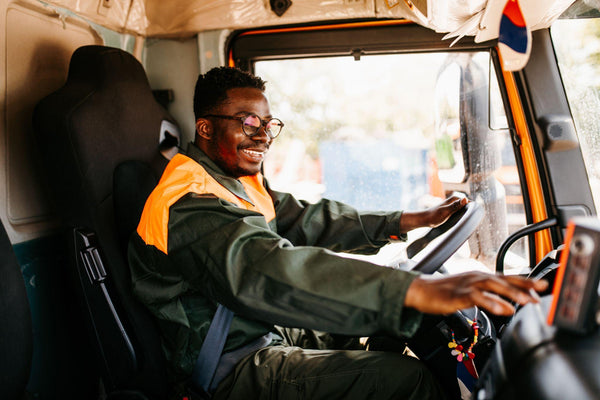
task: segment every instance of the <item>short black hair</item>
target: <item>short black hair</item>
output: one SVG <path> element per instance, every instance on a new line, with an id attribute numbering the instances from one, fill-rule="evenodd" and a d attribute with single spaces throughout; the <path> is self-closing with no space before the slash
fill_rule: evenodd
<path id="1" fill-rule="evenodd" d="M 210 70 L 204 75 L 200 74 L 196 83 L 194 95 L 194 112 L 196 120 L 210 113 L 217 106 L 227 99 L 227 90 L 234 88 L 254 88 L 265 91 L 265 82 L 261 78 L 236 68 L 228 67 L 217 67 Z"/>

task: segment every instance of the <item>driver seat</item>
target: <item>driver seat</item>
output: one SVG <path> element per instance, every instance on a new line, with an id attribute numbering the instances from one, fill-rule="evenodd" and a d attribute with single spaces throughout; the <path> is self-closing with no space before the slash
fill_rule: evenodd
<path id="1" fill-rule="evenodd" d="M 151 314 L 133 295 L 126 255 L 127 240 L 137 224 L 145 200 L 157 182 L 170 157 L 177 152 L 179 135 L 175 121 L 155 100 L 142 66 L 132 55 L 119 49 L 101 46 L 85 46 L 76 50 L 72 56 L 65 85 L 39 102 L 34 111 L 33 122 L 44 170 L 50 184 L 49 191 L 57 212 L 69 231 L 69 269 L 82 309 L 90 342 L 95 348 L 103 386 L 110 399 L 166 399 L 169 390 L 158 328 Z"/>

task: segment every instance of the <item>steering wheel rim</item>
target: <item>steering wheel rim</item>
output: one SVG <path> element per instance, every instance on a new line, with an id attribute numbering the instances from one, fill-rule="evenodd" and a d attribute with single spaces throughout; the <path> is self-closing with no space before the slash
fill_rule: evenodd
<path id="1" fill-rule="evenodd" d="M 442 267 L 443 263 L 462 246 L 473 233 L 480 223 L 484 214 L 484 209 L 478 203 L 471 201 L 461 209 L 455 213 L 445 222 L 441 225 L 430 230 L 421 238 L 412 243 L 407 250 L 410 258 L 426 247 L 429 242 L 438 237 L 443 235 L 443 239 L 435 245 L 429 248 L 425 256 L 414 265 L 410 270 L 428 274 L 432 274 Z"/>

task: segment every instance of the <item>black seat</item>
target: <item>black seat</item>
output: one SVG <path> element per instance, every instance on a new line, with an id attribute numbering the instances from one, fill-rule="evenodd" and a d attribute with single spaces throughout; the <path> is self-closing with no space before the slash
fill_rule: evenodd
<path id="1" fill-rule="evenodd" d="M 33 340 L 32 325 L 29 305 L 22 274 L 11 244 L 3 225 L 0 222 L 0 355 L 0 399 L 15 400 L 24 398 L 25 388 L 29 378 L 32 356 Z"/>
<path id="2" fill-rule="evenodd" d="M 41 101 L 34 111 L 34 127 L 51 195 L 55 202 L 57 212 L 71 231 L 72 264 L 70 269 L 81 299 L 90 339 L 96 348 L 104 385 L 110 397 L 163 399 L 167 397 L 168 389 L 165 372 L 165 364 L 157 328 L 151 314 L 133 297 L 125 252 L 127 240 L 137 224 L 144 202 L 168 161 L 163 154 L 177 148 L 179 134 L 172 118 L 154 99 L 142 66 L 132 55 L 119 49 L 100 46 L 84 46 L 75 51 L 70 62 L 68 78 L 64 86 Z"/>

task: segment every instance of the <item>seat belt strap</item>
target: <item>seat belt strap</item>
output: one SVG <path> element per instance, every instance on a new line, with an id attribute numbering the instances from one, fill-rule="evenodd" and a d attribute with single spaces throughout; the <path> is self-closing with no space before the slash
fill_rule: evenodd
<path id="1" fill-rule="evenodd" d="M 215 313 L 195 364 L 192 375 L 192 382 L 197 388 L 202 389 L 205 393 L 209 393 L 210 384 L 213 379 L 216 370 L 226 341 L 234 313 L 223 305 L 219 304 Z"/>

